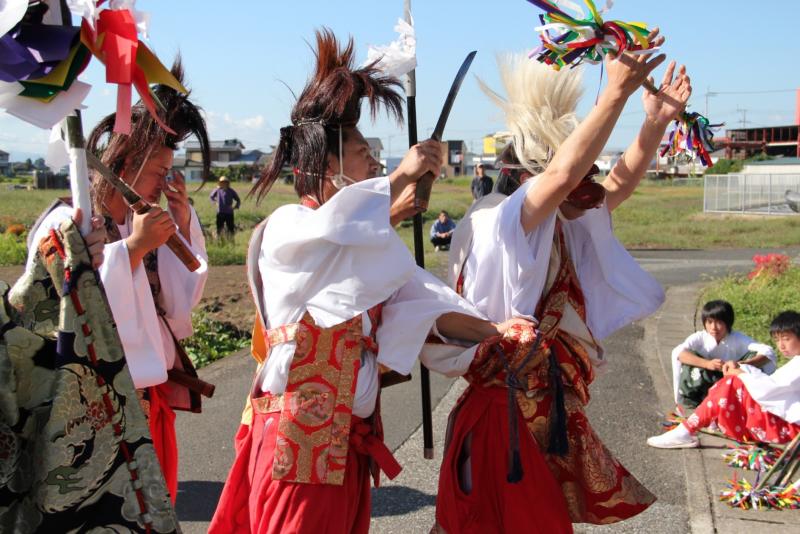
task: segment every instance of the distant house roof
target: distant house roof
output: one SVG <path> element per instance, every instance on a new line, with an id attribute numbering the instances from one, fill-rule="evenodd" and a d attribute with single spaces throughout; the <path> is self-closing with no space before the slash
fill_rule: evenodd
<path id="1" fill-rule="evenodd" d="M 754 166 L 765 165 L 769 166 L 776 165 L 800 165 L 800 158 L 796 157 L 784 157 L 772 159 L 759 161 L 748 161 L 747 164 L 749 166 Z"/>
<path id="2" fill-rule="evenodd" d="M 374 137 L 367 137 L 365 139 L 369 145 L 371 149 L 383 150 L 383 146 L 380 138 Z"/>
<path id="3" fill-rule="evenodd" d="M 258 162 L 260 158 L 267 154 L 262 151 L 258 149 L 253 149 L 255 150 L 250 150 L 243 152 L 237 161 L 244 162 Z"/>
<path id="4" fill-rule="evenodd" d="M 220 151 L 231 151 L 244 150 L 245 147 L 241 141 L 235 138 L 233 139 L 228 139 L 221 141 L 210 141 L 209 145 L 211 150 Z M 196 151 L 200 149 L 200 143 L 194 140 L 186 141 L 185 148 L 188 152 L 188 150 Z"/>

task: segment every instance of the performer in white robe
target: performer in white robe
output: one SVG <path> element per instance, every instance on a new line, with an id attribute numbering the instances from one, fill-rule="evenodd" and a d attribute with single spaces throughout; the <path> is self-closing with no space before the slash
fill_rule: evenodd
<path id="1" fill-rule="evenodd" d="M 455 230 L 450 256 L 451 284 L 493 322 L 511 316 L 532 317 L 539 323 L 536 332 L 516 331 L 517 338 L 508 337 L 493 350 L 478 353 L 475 361 L 486 360 L 482 370 L 466 375 L 471 385 L 451 416 L 452 437 L 442 464 L 436 518 L 446 532 L 459 532 L 494 524 L 499 531 L 526 530 L 543 517 L 550 521 L 539 532 L 571 532 L 571 522 L 606 523 L 621 521 L 646 509 L 655 499 L 607 450 L 591 427 L 583 409 L 589 401 L 589 386 L 604 359 L 600 341 L 620 328 L 657 310 L 664 298 L 660 285 L 635 262 L 613 234 L 611 211 L 632 194 L 646 170 L 669 123 L 683 110 L 691 90 L 683 67 L 673 81 L 675 64 L 668 66 L 659 94 L 644 93 L 646 118 L 638 137 L 601 185 L 591 179 L 598 171 L 594 165 L 627 99 L 663 59 L 627 56 L 606 63 L 609 75 L 608 86 L 584 121 L 578 125 L 574 113 L 581 81 L 577 70 L 556 72 L 521 55 L 499 62 L 508 100 L 485 88 L 505 112 L 513 141 L 501 157 L 499 185 L 515 180 L 514 187 L 478 200 Z"/>
<path id="2" fill-rule="evenodd" d="M 192 335 L 191 311 L 201 299 L 208 274 L 205 242 L 196 212 L 190 205 L 183 176 L 172 172 L 173 155 L 178 143 L 193 134 L 200 140 L 204 156 L 204 172 L 208 172 L 209 156 L 205 123 L 197 107 L 185 96 L 166 86 L 156 86 L 154 92 L 166 111 L 161 118 L 175 133 L 166 132 L 158 125 L 141 102 L 132 107 L 131 135 L 113 134 L 115 114 L 109 115 L 97 125 L 88 138 L 87 149 L 94 153 L 153 208 L 145 214 L 132 213 L 119 192 L 112 190 L 100 175 L 92 176 L 92 197 L 96 213 L 104 214 L 107 239 L 99 272 L 125 353 L 126 361 L 149 423 L 154 445 L 173 503 L 177 493 L 178 458 L 173 409 L 200 412 L 200 395 L 185 386 L 186 380 L 195 381 L 197 376 L 192 363 L 178 342 Z M 32 263 L 38 244 L 73 213 L 67 202 L 60 202 L 51 207 L 37 222 L 29 240 L 28 267 Z M 188 247 L 201 265 L 192 273 L 165 243 L 174 234 Z M 183 74 L 179 58 L 171 70 L 180 82 Z M 167 197 L 168 210 L 158 206 L 162 193 Z M 169 374 L 182 383 L 173 382 Z"/>
<path id="3" fill-rule="evenodd" d="M 391 478 L 401 469 L 383 443 L 379 394 L 383 376 L 409 374 L 430 331 L 474 344 L 528 321 L 512 319 L 496 325 L 478 316 L 473 307 L 431 275 L 417 268 L 406 246 L 392 228 L 412 212 L 416 181 L 427 172 L 438 173 L 442 159 L 440 143 L 430 140 L 414 147 L 389 177 L 371 178 L 380 169 L 357 125 L 362 97 L 375 109 L 382 103 L 399 118 L 402 114 L 397 79 L 381 75 L 372 65 L 354 70 L 352 41 L 343 50 L 329 30 L 317 33 L 317 69 L 292 110 L 292 125 L 283 128 L 273 162 L 255 188 L 265 194 L 286 164 L 294 169 L 295 188 L 301 203 L 279 207 L 254 231 L 248 255 L 248 274 L 257 312 L 252 354 L 260 362 L 236 442 L 237 453 L 209 530 L 213 533 L 331 532 L 336 533 L 368 532 L 370 521 L 370 464 L 375 464 Z M 477 349 L 458 347 L 426 354 L 422 361 L 432 369 L 452 377 L 466 372 Z"/>

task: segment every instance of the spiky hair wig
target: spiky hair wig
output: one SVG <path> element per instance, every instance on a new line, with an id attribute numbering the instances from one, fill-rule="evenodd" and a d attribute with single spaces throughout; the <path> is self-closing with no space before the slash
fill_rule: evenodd
<path id="1" fill-rule="evenodd" d="M 189 93 L 183 94 L 165 85 L 156 85 L 152 90 L 161 120 L 173 130 L 174 134 L 164 130 L 154 119 L 141 101 L 131 107 L 131 130 L 129 136 L 113 132 L 116 114 L 112 113 L 101 120 L 88 136 L 87 148 L 100 158 L 115 173 L 120 174 L 127 160 L 136 168 L 142 165 L 146 157 L 154 150 L 162 146 L 176 150 L 178 144 L 191 136 L 196 137 L 199 142 L 203 168 L 202 176 L 204 181 L 208 178 L 210 167 L 210 149 L 205 121 L 200 108 L 191 102 Z M 93 199 L 98 208 L 109 191 L 107 183 L 94 173 L 92 183 Z M 172 65 L 171 72 L 178 82 L 183 84 L 184 72 L 179 54 Z"/>
<path id="2" fill-rule="evenodd" d="M 350 129 L 355 128 L 360 118 L 362 99 L 367 99 L 373 121 L 382 106 L 397 120 L 402 121 L 402 97 L 398 89 L 402 85 L 397 78 L 385 75 L 373 63 L 360 68 L 354 68 L 354 44 L 351 37 L 343 49 L 333 33 L 326 28 L 316 31 L 315 70 L 296 102 L 291 113 L 292 125 L 281 128 L 280 139 L 271 163 L 265 170 L 252 192 L 260 199 L 267 194 L 285 165 L 299 170 L 295 177 L 295 190 L 299 196 L 309 195 L 321 202 L 324 179 L 328 165 L 328 154 L 338 155 L 340 131 L 344 142 Z"/>
<path id="3" fill-rule="evenodd" d="M 582 76 L 580 68 L 563 69 L 556 71 L 550 67 L 529 58 L 524 54 L 504 54 L 496 56 L 501 79 L 507 96 L 503 97 L 478 78 L 479 86 L 503 112 L 513 139 L 513 148 L 517 161 L 531 172 L 537 174 L 545 167 L 557 149 L 575 128 L 579 122 L 575 110 L 582 91 L 581 84 Z"/>

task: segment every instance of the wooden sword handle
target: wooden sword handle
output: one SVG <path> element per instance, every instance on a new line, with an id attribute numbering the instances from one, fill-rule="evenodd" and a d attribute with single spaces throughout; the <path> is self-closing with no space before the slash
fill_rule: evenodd
<path id="1" fill-rule="evenodd" d="M 427 211 L 434 181 L 435 181 L 434 173 L 428 172 L 420 178 L 416 184 L 414 206 L 418 213 L 422 213 Z"/>

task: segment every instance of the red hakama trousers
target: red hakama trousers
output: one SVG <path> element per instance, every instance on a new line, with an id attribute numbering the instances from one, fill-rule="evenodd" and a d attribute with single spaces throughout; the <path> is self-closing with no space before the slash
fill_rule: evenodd
<path id="1" fill-rule="evenodd" d="M 519 483 L 507 483 L 509 439 L 508 395 L 506 388 L 470 386 L 452 418 L 449 441 L 441 467 L 437 500 L 436 517 L 439 526 L 450 534 L 519 532 L 547 534 L 572 533 L 573 529 L 562 489 L 549 468 L 537 444 L 530 434 L 517 407 L 521 457 L 524 475 Z M 471 490 L 466 493 L 459 482 L 459 457 L 467 439 L 470 443 Z"/>
<path id="2" fill-rule="evenodd" d="M 277 430 L 280 412 L 266 413 L 254 413 L 251 425 L 241 425 L 235 439 L 236 456 L 222 493 L 208 533 L 228 534 L 235 533 L 269 534 L 286 533 L 368 533 L 371 513 L 370 466 L 370 455 L 380 457 L 382 462 L 392 456 L 381 441 L 379 445 L 368 443 L 361 430 L 369 426 L 353 415 L 348 455 L 343 485 L 295 483 L 272 479 Z"/>
<path id="3" fill-rule="evenodd" d="M 714 420 L 725 435 L 737 441 L 750 441 L 766 443 L 789 443 L 800 431 L 800 425 L 788 422 L 777 416 L 765 411 L 750 395 L 745 386 L 738 376 L 728 376 L 720 380 L 710 389 L 708 394 L 695 411 L 683 424 L 693 433 L 708 427 Z"/>
<path id="4" fill-rule="evenodd" d="M 166 387 L 166 383 L 156 386 L 147 388 L 149 399 L 149 411 L 148 422 L 155 452 L 159 462 L 173 506 L 176 500 L 178 481 L 178 453 L 175 426 L 175 413 L 167 402 L 167 393 L 161 389 Z"/>

